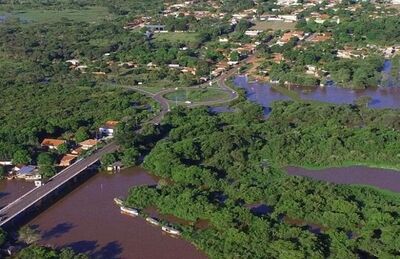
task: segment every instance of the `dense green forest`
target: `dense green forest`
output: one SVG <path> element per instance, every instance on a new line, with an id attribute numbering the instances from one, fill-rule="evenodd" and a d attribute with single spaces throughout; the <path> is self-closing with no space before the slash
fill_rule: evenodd
<path id="1" fill-rule="evenodd" d="M 362 106 L 343 106 L 308 104 L 292 102 L 279 102 L 274 104 L 270 118 L 266 121 L 262 119 L 262 110 L 257 106 L 244 101 L 232 106 L 237 112 L 214 115 L 203 109 L 184 110 L 178 108 L 167 118 L 166 126 L 171 128 L 167 138 L 160 141 L 145 159 L 144 166 L 152 172 L 168 181 L 159 183 L 157 187 L 138 187 L 132 188 L 126 201 L 128 205 L 142 209 L 155 205 L 160 213 L 171 214 L 194 223 L 180 227 L 184 229 L 184 237 L 206 252 L 212 258 L 356 258 L 360 256 L 374 256 L 382 258 L 393 258 L 399 255 L 399 243 L 400 224 L 398 214 L 400 207 L 399 196 L 367 187 L 341 186 L 286 175 L 280 168 L 289 164 L 304 166 L 315 165 L 327 166 L 340 165 L 349 161 L 353 163 L 385 163 L 392 166 L 400 165 L 399 144 L 400 137 L 399 112 L 392 110 L 370 110 Z M 208 222 L 208 228 L 197 228 L 195 223 L 201 220 Z M 264 212 L 257 214 L 256 206 L 264 206 Z"/>
<path id="2" fill-rule="evenodd" d="M 150 99 L 119 87 L 144 82 L 154 85 L 169 86 L 196 84 L 199 76 L 209 73 L 210 67 L 207 61 L 197 59 L 201 56 L 195 47 L 209 37 L 215 37 L 229 28 L 225 28 L 223 23 L 209 30 L 209 34 L 199 37 L 192 50 L 180 51 L 182 44 L 165 41 L 148 41 L 142 31 L 133 32 L 123 29 L 123 23 L 117 21 L 99 24 L 65 20 L 54 23 L 37 24 L 33 23 L 27 25 L 11 19 L 0 24 L 0 87 L 1 91 L 0 102 L 0 159 L 9 159 L 19 150 L 31 150 L 45 137 L 72 136 L 81 126 L 91 131 L 108 119 L 117 120 L 128 117 L 136 117 L 140 122 L 147 118 L 151 112 L 157 112 L 157 107 Z M 197 78 L 191 75 L 182 75 L 167 68 L 168 63 L 178 63 L 183 66 L 197 67 Z M 140 65 L 136 68 L 130 69 L 120 65 L 125 62 L 133 62 Z M 83 68 L 80 70 L 66 61 L 76 59 Z M 146 65 L 150 62 L 159 66 L 156 70 L 147 70 Z M 206 26 L 200 25 L 195 20 L 193 26 L 200 26 L 199 30 L 205 30 Z M 65 8 L 69 8 L 77 3 L 70 0 Z M 151 110 L 134 108 L 152 105 Z M 48 8 L 56 8 L 50 2 Z M 108 76 L 101 75 L 106 72 Z M 111 52 L 110 56 L 104 55 Z"/>

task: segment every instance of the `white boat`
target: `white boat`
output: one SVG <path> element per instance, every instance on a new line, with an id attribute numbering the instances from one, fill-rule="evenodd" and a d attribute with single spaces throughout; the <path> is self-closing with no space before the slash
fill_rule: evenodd
<path id="1" fill-rule="evenodd" d="M 180 231 L 175 229 L 171 227 L 165 226 L 164 227 L 163 225 L 162 230 L 165 232 L 169 234 L 175 235 L 179 235 L 181 234 Z"/>
<path id="2" fill-rule="evenodd" d="M 149 217 L 147 217 L 146 220 L 148 222 L 151 224 L 158 226 L 160 225 L 160 222 L 157 220 L 153 218 Z"/>
<path id="3" fill-rule="evenodd" d="M 121 213 L 126 214 L 132 216 L 138 216 L 139 214 L 138 210 L 122 206 L 121 207 Z"/>
<path id="4" fill-rule="evenodd" d="M 119 198 L 115 198 L 113 199 L 115 203 L 116 204 L 119 206 L 122 206 L 123 204 L 123 200 Z"/>

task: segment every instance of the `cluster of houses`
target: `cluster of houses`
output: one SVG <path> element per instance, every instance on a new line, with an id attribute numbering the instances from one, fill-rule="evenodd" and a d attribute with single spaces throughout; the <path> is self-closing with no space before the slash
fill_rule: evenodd
<path id="1" fill-rule="evenodd" d="M 330 40 L 332 37 L 332 33 L 327 32 L 325 33 L 316 33 L 312 34 L 308 33 L 304 33 L 303 31 L 290 31 L 285 33 L 281 36 L 281 37 L 277 39 L 276 44 L 282 46 L 288 43 L 291 39 L 296 38 L 300 41 L 303 41 L 315 43 L 324 42 Z"/>
<path id="2" fill-rule="evenodd" d="M 188 74 L 196 75 L 196 73 L 197 69 L 195 68 L 189 67 L 185 67 L 181 66 L 178 64 L 168 64 L 168 67 L 171 69 L 179 70 L 181 72 L 185 74 L 186 74 L 190 73 Z"/>
<path id="3" fill-rule="evenodd" d="M 28 181 L 33 181 L 40 180 L 41 177 L 38 166 L 34 165 L 13 165 L 12 161 L 0 161 L 0 165 L 5 167 L 9 169 L 7 178 L 10 179 L 14 179 L 14 178 L 27 180 Z M 99 140 L 95 139 L 88 139 L 76 144 L 68 153 L 62 156 L 59 160 L 58 167 L 67 167 L 74 163 L 78 158 L 81 155 L 85 152 L 93 148 L 99 144 Z M 41 150 L 51 150 L 56 151 L 60 149 L 62 145 L 66 145 L 68 141 L 60 139 L 45 138 L 41 143 Z M 98 129 L 101 136 L 108 138 L 113 137 L 115 132 L 118 121 L 108 121 Z"/>
<path id="4" fill-rule="evenodd" d="M 211 76 L 216 77 L 220 75 L 239 63 L 239 61 L 237 60 L 231 60 L 229 55 L 233 52 L 237 52 L 238 53 L 240 57 L 245 57 L 255 52 L 256 48 L 256 44 L 248 43 L 249 44 L 244 44 L 238 43 L 236 47 L 234 47 L 230 48 L 228 52 L 221 51 L 223 55 L 224 55 L 226 59 L 221 61 L 216 64 L 215 68 L 211 71 Z"/>

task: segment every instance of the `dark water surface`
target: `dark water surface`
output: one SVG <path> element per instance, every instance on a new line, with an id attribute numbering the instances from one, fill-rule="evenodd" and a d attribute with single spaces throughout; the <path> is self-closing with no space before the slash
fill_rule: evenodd
<path id="1" fill-rule="evenodd" d="M 121 214 L 119 209 L 113 202 L 113 197 L 126 196 L 130 187 L 137 185 L 153 185 L 157 183 L 156 179 L 146 173 L 142 168 L 131 168 L 114 175 L 107 175 L 103 173 L 98 173 L 34 219 L 28 224 L 38 228 L 42 236 L 40 243 L 60 247 L 69 246 L 78 252 L 88 253 L 91 258 L 102 258 L 106 259 L 117 258 L 205 258 L 204 254 L 199 251 L 192 245 L 182 239 L 171 237 L 163 233 L 159 227 L 152 226 L 140 217 L 132 217 Z"/>
<path id="2" fill-rule="evenodd" d="M 303 176 L 312 178 L 313 179 L 325 181 L 338 184 L 357 184 L 368 185 L 383 189 L 389 190 L 395 192 L 400 192 L 400 172 L 392 170 L 386 169 L 371 168 L 367 167 L 359 166 L 351 166 L 353 167 L 334 168 L 330 168 L 318 170 L 311 170 L 302 168 L 294 167 L 287 167 L 286 169 L 289 175 Z"/>
<path id="3" fill-rule="evenodd" d="M 9 180 L 3 179 L 5 180 L 0 180 L 0 209 L 4 207 L 26 193 L 34 188 L 35 186 L 33 182 L 28 182 L 24 180 Z"/>
<path id="4" fill-rule="evenodd" d="M 369 104 L 369 107 L 374 108 L 400 108 L 400 87 L 389 87 L 371 88 L 364 90 L 354 90 L 342 88 L 334 86 L 329 86 L 325 87 L 306 88 L 302 87 L 292 87 L 291 90 L 299 94 L 302 99 L 309 100 L 314 100 L 324 102 L 340 104 L 353 104 L 360 96 L 370 96 L 372 100 Z M 234 80 L 235 85 L 246 90 L 246 95 L 248 99 L 261 105 L 266 109 L 268 109 L 273 101 L 290 99 L 290 98 L 272 89 L 270 85 L 266 83 L 256 82 L 249 82 L 247 76 L 237 76 Z"/>

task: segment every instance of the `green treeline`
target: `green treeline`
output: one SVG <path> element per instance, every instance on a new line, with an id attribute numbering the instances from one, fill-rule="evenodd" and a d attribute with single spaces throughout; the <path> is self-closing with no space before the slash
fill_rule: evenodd
<path id="1" fill-rule="evenodd" d="M 168 180 L 167 184 L 160 182 L 157 188 L 144 186 L 132 188 L 127 199 L 127 205 L 142 209 L 155 205 L 161 213 L 171 214 L 194 223 L 186 226 L 180 226 L 184 231 L 184 237 L 192 242 L 212 258 L 355 258 L 362 255 L 392 258 L 398 256 L 400 227 L 398 212 L 400 208 L 400 200 L 398 195 L 386 193 L 367 187 L 341 186 L 309 180 L 305 178 L 288 176 L 279 168 L 283 165 L 339 165 L 348 161 L 355 163 L 383 161 L 389 165 L 399 165 L 400 136 L 399 113 L 392 110 L 371 110 L 360 107 L 309 104 L 290 102 L 279 102 L 274 104 L 271 117 L 266 121 L 262 119 L 262 113 L 258 106 L 243 101 L 233 106 L 236 112 L 214 115 L 203 109 L 184 110 L 178 108 L 166 119 L 167 126 L 172 128 L 167 138 L 160 141 L 145 159 L 144 166 L 153 173 Z M 252 212 L 251 207 L 256 204 L 269 206 L 271 212 L 262 215 Z M 196 228 L 194 222 L 205 219 L 208 223 L 208 228 Z M 319 226 L 324 230 L 316 233 L 310 231 L 307 225 Z"/>

